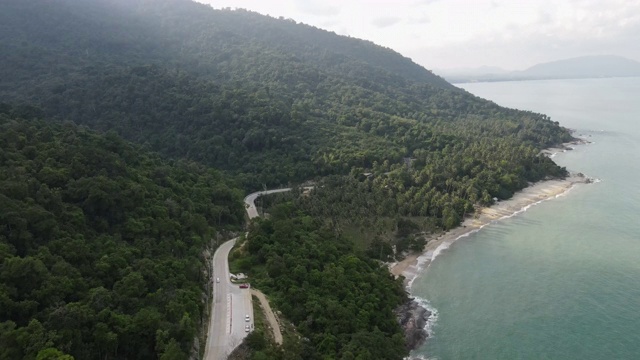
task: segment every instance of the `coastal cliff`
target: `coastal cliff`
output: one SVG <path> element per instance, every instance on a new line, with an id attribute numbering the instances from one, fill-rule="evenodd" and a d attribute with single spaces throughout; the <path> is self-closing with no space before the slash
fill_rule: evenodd
<path id="1" fill-rule="evenodd" d="M 405 345 L 408 350 L 412 350 L 422 345 L 429 335 L 425 329 L 426 322 L 431 313 L 412 298 L 409 299 L 409 300 L 395 310 L 396 317 L 403 330 L 405 337 Z"/>

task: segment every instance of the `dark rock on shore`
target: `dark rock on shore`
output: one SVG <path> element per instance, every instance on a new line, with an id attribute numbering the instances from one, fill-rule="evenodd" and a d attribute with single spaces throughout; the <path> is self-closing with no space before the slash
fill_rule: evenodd
<path id="1" fill-rule="evenodd" d="M 428 310 L 419 305 L 414 299 L 410 299 L 395 310 L 396 317 L 404 332 L 405 336 L 405 345 L 408 350 L 412 350 L 422 345 L 428 336 L 425 326 L 428 319 L 431 314 Z"/>

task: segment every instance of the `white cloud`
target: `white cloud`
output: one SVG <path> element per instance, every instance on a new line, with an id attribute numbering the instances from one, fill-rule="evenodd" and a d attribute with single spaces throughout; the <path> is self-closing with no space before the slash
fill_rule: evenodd
<path id="1" fill-rule="evenodd" d="M 390 16 L 386 17 L 381 17 L 374 19 L 373 19 L 371 23 L 376 27 L 379 28 L 384 28 L 395 25 L 395 24 L 399 23 L 402 19 L 398 17 Z"/>
<path id="2" fill-rule="evenodd" d="M 199 0 L 217 7 L 240 7 L 275 16 L 282 16 L 342 34 L 369 40 L 397 51 L 430 69 L 490 65 L 513 69 L 522 69 L 539 62 L 591 54 L 616 54 L 640 60 L 640 0 L 399 0 L 282 0 Z"/>
<path id="3" fill-rule="evenodd" d="M 295 0 L 294 3 L 296 8 L 301 11 L 308 14 L 325 17 L 334 16 L 340 13 L 340 7 L 336 5 L 329 5 L 329 3 L 323 1 L 311 0 Z"/>

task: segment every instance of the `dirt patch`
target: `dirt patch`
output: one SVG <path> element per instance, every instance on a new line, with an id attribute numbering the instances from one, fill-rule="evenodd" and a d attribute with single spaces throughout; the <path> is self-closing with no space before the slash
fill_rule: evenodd
<path id="1" fill-rule="evenodd" d="M 255 296 L 259 299 L 261 308 L 264 310 L 266 317 L 273 334 L 274 340 L 279 346 L 283 343 L 283 339 L 279 324 L 275 315 L 272 310 L 266 297 L 263 293 L 258 290 L 251 288 L 251 294 Z"/>

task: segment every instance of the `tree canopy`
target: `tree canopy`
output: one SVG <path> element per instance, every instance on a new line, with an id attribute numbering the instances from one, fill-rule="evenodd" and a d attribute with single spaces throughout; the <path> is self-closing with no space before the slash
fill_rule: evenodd
<path id="1" fill-rule="evenodd" d="M 401 281 L 394 279 L 385 266 L 355 250 L 348 239 L 336 235 L 318 219 L 306 215 L 289 202 L 272 207 L 272 217 L 267 220 L 260 219 L 252 224 L 246 244 L 246 255 L 242 262 L 244 270 L 250 271 L 253 283 L 271 295 L 276 305 L 295 326 L 298 333 L 306 340 L 302 342 L 302 354 L 304 359 L 372 359 L 400 359 L 406 352 L 402 331 L 392 311 L 407 299 Z"/>
<path id="2" fill-rule="evenodd" d="M 333 174 L 347 174 L 353 167 L 371 169 L 375 163 L 401 164 L 404 158 L 426 158 L 426 151 L 439 155 L 445 149 L 497 154 L 509 147 L 527 146 L 526 151 L 517 152 L 518 156 L 570 139 L 569 133 L 543 115 L 506 109 L 458 89 L 399 54 L 366 41 L 341 36 L 289 20 L 276 19 L 241 10 L 217 10 L 186 0 L 91 0 L 55 0 L 47 3 L 33 0 L 9 0 L 0 4 L 0 19 L 3 35 L 0 39 L 0 100 L 38 105 L 48 117 L 69 120 L 102 131 L 111 131 L 170 157 L 191 159 L 238 175 L 244 187 L 251 190 Z M 489 166 L 482 157 L 477 166 Z M 492 144 L 500 140 L 502 148 Z"/>
<path id="3" fill-rule="evenodd" d="M 159 357 L 170 349 L 188 354 L 195 335 L 201 326 L 206 282 L 202 253 L 211 236 L 226 228 L 237 229 L 243 220 L 241 193 L 220 173 L 189 162 L 167 162 L 126 142 L 113 133 L 100 135 L 69 123 L 56 125 L 39 120 L 20 118 L 26 112 L 3 105 L 0 109 L 0 225 L 0 359 L 58 359 L 57 352 L 70 354 L 79 359 L 146 359 Z"/>
<path id="4" fill-rule="evenodd" d="M 304 354 L 312 358 L 401 358 L 404 353 L 391 309 L 403 299 L 401 288 L 373 258 L 388 259 L 390 245 L 378 241 L 372 252 L 359 251 L 343 233 L 346 225 L 364 229 L 390 218 L 402 238 L 416 229 L 411 217 L 424 218 L 432 229 L 451 229 L 476 207 L 507 197 L 534 181 L 565 175 L 567 171 L 540 154 L 540 149 L 572 139 L 569 132 L 544 115 L 504 108 L 455 87 L 402 55 L 367 41 L 341 36 L 287 19 L 277 19 L 242 10 L 217 9 L 188 0 L 0 0 L 0 103 L 0 127 L 0 359 L 103 358 L 126 359 L 180 359 L 188 356 L 201 325 L 207 280 L 202 255 L 213 236 L 224 229 L 238 229 L 243 219 L 242 192 L 314 179 L 319 184 L 311 197 L 292 198 L 273 209 L 274 219 L 257 222 L 250 230 L 246 262 L 284 313 L 305 337 Z M 411 240 L 395 245 L 419 249 L 421 243 Z"/>

